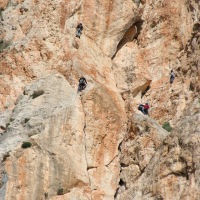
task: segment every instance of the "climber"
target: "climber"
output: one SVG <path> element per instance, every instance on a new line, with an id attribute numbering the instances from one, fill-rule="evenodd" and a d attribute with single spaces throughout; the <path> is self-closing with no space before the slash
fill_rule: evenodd
<path id="1" fill-rule="evenodd" d="M 148 115 L 148 112 L 149 106 L 147 102 L 144 106 L 143 104 L 144 114 L 144 115 Z"/>
<path id="2" fill-rule="evenodd" d="M 139 104 L 138 109 L 139 110 L 145 115 L 148 115 L 148 112 L 149 106 L 147 102 L 145 105 L 141 104 Z"/>
<path id="3" fill-rule="evenodd" d="M 76 29 L 76 37 L 80 38 L 80 37 L 82 33 L 83 28 L 82 23 L 79 23 Z"/>
<path id="4" fill-rule="evenodd" d="M 87 82 L 85 78 L 83 77 L 82 76 L 79 80 L 78 92 L 84 90 L 86 88 Z"/>
<path id="5" fill-rule="evenodd" d="M 171 70 L 170 77 L 170 84 L 172 84 L 175 78 L 175 74 L 174 74 L 173 70 Z"/>
<path id="6" fill-rule="evenodd" d="M 143 108 L 144 105 L 143 104 L 139 104 L 138 109 L 139 110 L 144 114 L 144 106 Z"/>

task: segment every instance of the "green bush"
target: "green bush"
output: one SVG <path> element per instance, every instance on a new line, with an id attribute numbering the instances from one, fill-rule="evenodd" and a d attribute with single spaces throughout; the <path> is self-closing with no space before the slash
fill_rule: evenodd
<path id="1" fill-rule="evenodd" d="M 64 188 L 60 188 L 59 190 L 58 188 L 57 195 L 63 195 L 64 190 L 62 189 Z"/>
<path id="2" fill-rule="evenodd" d="M 10 44 L 11 43 L 1 40 L 0 43 L 0 53 L 4 50 L 2 49 L 6 49 Z"/>
<path id="3" fill-rule="evenodd" d="M 22 142 L 24 143 L 20 146 L 23 148 L 27 148 L 31 147 L 32 144 L 29 142 Z"/>
<path id="4" fill-rule="evenodd" d="M 169 122 L 165 122 L 162 127 L 162 129 L 163 127 L 166 131 L 171 132 L 173 129 L 170 124 Z"/>

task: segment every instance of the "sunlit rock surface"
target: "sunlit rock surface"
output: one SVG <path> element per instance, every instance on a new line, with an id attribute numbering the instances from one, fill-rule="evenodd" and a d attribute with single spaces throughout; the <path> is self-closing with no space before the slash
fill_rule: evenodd
<path id="1" fill-rule="evenodd" d="M 199 199 L 199 138 L 198 134 L 199 130 L 200 54 L 199 43 L 200 23 L 199 1 L 145 0 L 117 0 L 85 0 L 81 1 L 71 0 L 49 0 L 43 1 L 31 0 L 13 0 L 9 1 L 0 1 L 0 154 L 1 161 L 0 170 L 0 199 L 13 200 L 34 200 L 38 199 L 69 200 L 92 200 L 173 199 Z M 150 104 L 149 116 L 145 116 L 137 109 L 138 104 L 147 102 Z M 84 91 L 77 93 L 78 81 L 82 75 L 87 79 L 88 85 Z M 80 39 L 75 37 L 78 22 L 83 22 L 83 32 Z M 161 127 L 165 122 L 169 122 L 173 130 L 169 133 Z M 176 76 L 173 84 L 169 84 L 169 73 L 173 69 Z M 22 142 L 31 142 L 31 147 L 26 149 L 21 148 Z"/>

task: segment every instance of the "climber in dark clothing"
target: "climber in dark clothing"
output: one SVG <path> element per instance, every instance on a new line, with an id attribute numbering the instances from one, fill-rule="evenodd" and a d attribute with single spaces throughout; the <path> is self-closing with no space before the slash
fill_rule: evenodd
<path id="1" fill-rule="evenodd" d="M 174 74 L 173 70 L 171 70 L 170 77 L 170 84 L 172 84 L 175 78 L 175 74 Z"/>
<path id="2" fill-rule="evenodd" d="M 148 115 L 148 112 L 149 106 L 147 102 L 145 105 L 141 104 L 138 106 L 138 110 L 140 110 L 144 115 Z"/>
<path id="3" fill-rule="evenodd" d="M 80 37 L 82 33 L 83 28 L 82 23 L 79 23 L 76 29 L 76 37 L 80 38 Z"/>
<path id="4" fill-rule="evenodd" d="M 87 82 L 85 78 L 83 77 L 82 76 L 79 80 L 78 92 L 84 90 L 86 88 Z"/>
<path id="5" fill-rule="evenodd" d="M 139 110 L 144 114 L 144 109 L 142 104 L 139 104 L 138 109 Z"/>

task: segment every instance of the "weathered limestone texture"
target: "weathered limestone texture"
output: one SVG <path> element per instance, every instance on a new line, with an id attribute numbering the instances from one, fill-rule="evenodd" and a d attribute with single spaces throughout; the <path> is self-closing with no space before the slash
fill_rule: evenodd
<path id="1" fill-rule="evenodd" d="M 108 95 L 97 88 L 93 89 L 82 97 L 85 114 L 84 114 L 80 96 L 61 75 L 50 75 L 46 77 L 41 78 L 32 85 L 26 87 L 23 94 L 19 97 L 18 102 L 11 116 L 9 125 L 1 138 L 0 149 L 1 157 L 5 163 L 5 172 L 9 178 L 6 184 L 6 198 L 11 199 L 15 197 L 17 199 L 39 199 L 48 194 L 48 198 L 57 195 L 58 190 L 63 188 L 63 194 L 68 193 L 64 199 L 71 199 L 76 191 L 76 197 L 81 198 L 80 194 L 88 196 L 93 199 L 99 198 L 112 199 L 118 186 L 119 162 L 117 158 L 118 152 L 118 146 L 121 139 L 119 133 L 123 131 L 123 111 L 115 101 L 115 94 Z M 32 147 L 27 150 L 20 148 L 21 143 L 28 140 L 32 143 Z M 103 130 L 103 122 L 107 124 Z M 121 114 L 122 119 L 118 116 Z M 72 189 L 72 197 L 70 194 Z"/>
<path id="2" fill-rule="evenodd" d="M 0 148 L 1 158 L 8 152 L 7 160 L 4 156 L 5 168 L 5 172 L 8 176 L 8 180 L 6 184 L 6 199 L 41 199 L 47 192 L 49 197 L 56 195 L 57 189 L 64 188 L 64 192 L 74 185 L 87 185 L 89 181 L 87 173 L 87 166 L 85 158 L 85 150 L 83 129 L 84 125 L 84 117 L 82 113 L 82 109 L 78 95 L 61 75 L 49 75 L 48 77 L 39 79 L 33 85 L 25 87 L 24 95 L 20 96 L 17 104 L 11 116 L 10 123 L 6 131 L 1 138 L 1 143 Z M 20 148 L 23 141 L 30 141 L 32 145 L 31 149 L 24 149 Z"/>
<path id="3" fill-rule="evenodd" d="M 146 124 L 138 123 L 138 121 L 134 122 L 133 132 L 130 132 L 127 136 L 126 140 L 122 143 L 122 149 L 121 162 L 122 166 L 121 179 L 121 185 L 118 192 L 118 199 L 122 200 L 157 199 L 164 199 L 168 200 L 173 199 L 177 200 L 182 199 L 193 199 L 197 200 L 200 196 L 199 187 L 200 178 L 199 180 L 200 166 L 199 159 L 200 145 L 199 126 L 200 114 L 200 104 L 198 99 L 196 99 L 185 113 L 185 118 L 181 119 L 177 124 L 177 129 L 167 136 L 167 134 L 162 131 L 154 131 L 153 138 L 151 133 L 153 125 L 149 130 Z M 144 168 L 143 165 L 144 161 L 146 161 Z"/>
<path id="4" fill-rule="evenodd" d="M 114 64 L 113 70 L 115 74 L 117 85 L 123 94 L 130 91 L 127 97 L 131 108 L 137 108 L 137 104 L 141 102 L 149 102 L 152 108 L 150 115 L 162 123 L 173 118 L 172 123 L 176 123 L 188 103 L 192 102 L 194 92 L 190 90 L 190 85 L 196 88 L 199 88 L 199 41 L 199 20 L 200 16 L 199 11 L 199 2 L 195 1 L 169 1 L 161 0 L 157 1 L 147 0 L 143 7 L 141 17 L 136 21 L 135 25 L 137 28 L 138 32 L 132 42 L 128 42 L 118 51 L 113 60 Z M 175 71 L 176 77 L 174 84 L 170 86 L 169 81 L 169 74 L 172 68 Z M 150 88 L 146 88 L 149 84 Z M 188 49 L 192 51 L 189 53 Z"/>
<path id="5" fill-rule="evenodd" d="M 97 85 L 94 89 L 83 96 L 82 100 L 83 104 L 83 108 L 85 112 L 85 118 L 86 122 L 84 131 L 85 131 L 86 158 L 87 162 L 88 172 L 90 178 L 92 190 L 92 199 L 113 199 L 115 193 L 118 186 L 120 169 L 119 167 L 118 150 L 119 143 L 121 142 L 123 133 L 127 129 L 123 126 L 125 115 L 124 111 L 121 108 L 114 100 L 116 99 L 115 95 L 111 91 L 107 91 L 104 87 Z"/>
<path id="6" fill-rule="evenodd" d="M 200 2 L 196 0 L 85 0 L 0 0 L 0 199 L 7 200 L 131 200 L 186 199 L 199 200 L 200 195 L 199 180 L 199 158 L 200 152 L 199 145 L 200 69 Z M 150 104 L 149 116 L 145 116 L 137 109 L 138 104 L 147 102 Z M 85 77 L 88 83 L 86 89 L 78 93 L 78 81 L 81 76 Z M 80 39 L 75 37 L 77 24 L 81 21 L 83 25 L 83 31 Z M 174 131 L 168 132 L 161 127 L 165 122 L 169 122 Z M 173 69 L 176 76 L 173 84 L 169 84 L 169 73 Z M 23 142 L 31 142 L 31 147 L 25 149 L 21 147 Z"/>

